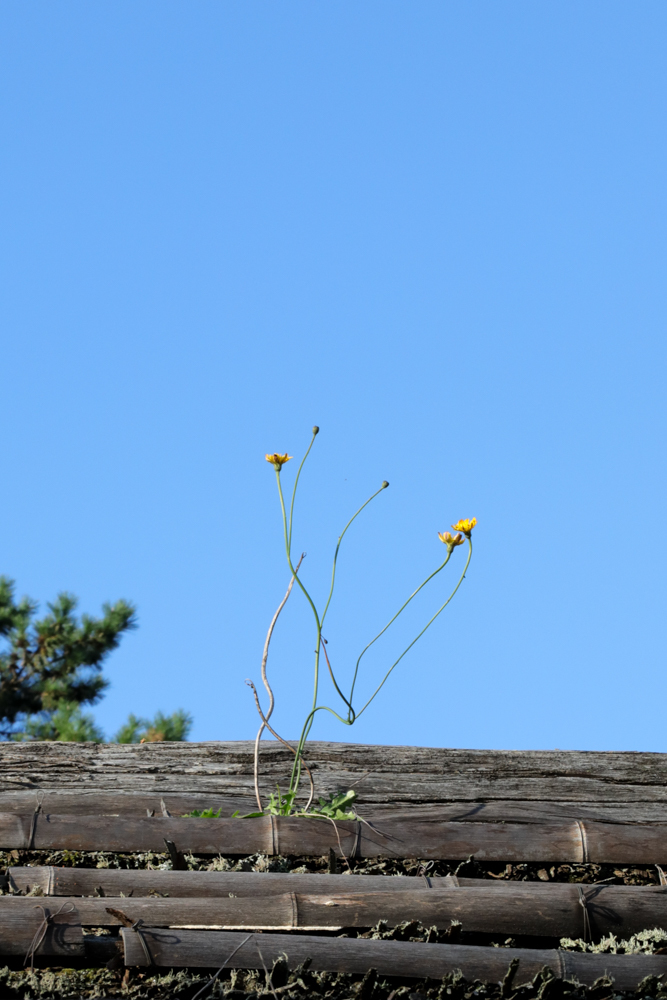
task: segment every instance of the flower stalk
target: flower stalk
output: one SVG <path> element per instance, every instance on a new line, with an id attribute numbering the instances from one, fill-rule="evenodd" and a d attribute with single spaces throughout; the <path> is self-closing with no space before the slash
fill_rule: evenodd
<path id="1" fill-rule="evenodd" d="M 275 469 L 282 518 L 285 552 L 291 578 L 287 592 L 271 622 L 265 643 L 261 669 L 263 683 L 269 695 L 269 708 L 263 713 L 255 685 L 250 682 L 261 721 L 255 744 L 255 788 L 258 807 L 262 811 L 258 777 L 259 742 L 265 727 L 281 742 L 286 743 L 269 723 L 275 703 L 274 695 L 267 678 L 266 669 L 270 639 L 278 617 L 286 603 L 295 582 L 312 610 L 315 629 L 312 704 L 304 722 L 296 748 L 287 743 L 295 754 L 288 790 L 284 795 L 272 796 L 269 808 L 274 812 L 278 799 L 281 815 L 295 814 L 294 801 L 298 792 L 304 760 L 304 748 L 318 712 L 328 712 L 345 725 L 351 726 L 373 702 L 397 666 L 451 602 L 465 578 L 472 556 L 472 532 L 477 522 L 477 518 L 463 519 L 452 525 L 455 534 L 438 531 L 438 537 L 447 549 L 446 558 L 410 595 L 379 633 L 366 644 L 359 655 L 353 668 L 349 696 L 345 694 L 330 661 L 322 631 L 334 594 L 339 554 L 344 537 L 353 523 L 371 502 L 390 485 L 386 481 L 360 506 L 347 523 L 338 538 L 334 553 L 329 590 L 321 613 L 299 574 L 303 555 L 295 567 L 292 558 L 292 538 L 296 495 L 301 473 L 320 429 L 315 426 L 307 449 L 299 465 L 293 484 L 288 511 L 282 486 L 281 473 L 284 466 L 293 457 L 286 454 L 274 453 L 264 456 Z M 387 669 L 381 681 L 360 709 L 354 709 L 354 699 L 363 657 L 390 628 L 422 590 L 444 570 L 456 549 L 467 541 L 468 545 L 466 562 L 457 582 L 442 605 Z M 319 704 L 322 651 L 328 673 L 336 693 L 342 704 L 340 712 L 329 705 Z M 311 807 L 314 791 L 311 772 L 306 768 L 311 786 L 306 811 Z"/>

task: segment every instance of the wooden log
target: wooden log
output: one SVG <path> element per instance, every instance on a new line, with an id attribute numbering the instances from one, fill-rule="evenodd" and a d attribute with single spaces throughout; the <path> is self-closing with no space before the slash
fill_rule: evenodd
<path id="1" fill-rule="evenodd" d="M 83 958 L 85 954 L 82 927 L 75 901 L 52 901 L 33 899 L 20 899 L 20 906 L 0 906 L 0 953 L 4 955 L 18 955 L 25 957 L 36 941 L 43 938 L 35 952 L 35 956 L 57 956 L 69 958 Z M 0 897 L 1 904 L 13 897 Z"/>
<path id="2" fill-rule="evenodd" d="M 498 982 L 503 979 L 512 960 L 519 959 L 515 983 L 522 983 L 531 979 L 546 966 L 561 978 L 573 979 L 590 986 L 603 975 L 610 975 L 617 990 L 633 990 L 647 975 L 667 975 L 667 955 L 634 955 L 582 954 L 542 949 L 516 949 L 309 936 L 296 936 L 285 934 L 248 934 L 237 932 L 141 928 L 142 935 L 154 964 L 159 967 L 220 967 L 254 969 L 269 968 L 276 959 L 285 954 L 289 969 L 294 969 L 310 958 L 312 970 L 363 974 L 373 967 L 380 975 L 439 979 L 459 969 L 467 980 Z M 126 966 L 148 966 L 138 932 L 122 927 Z"/>
<path id="3" fill-rule="evenodd" d="M 565 824 L 449 823 L 385 820 L 372 824 L 348 821 L 332 823 L 327 820 L 265 816 L 253 819 L 188 819 L 169 817 L 146 818 L 55 815 L 41 813 L 30 816 L 0 813 L 0 848 L 66 849 L 80 851 L 165 851 L 165 840 L 172 841 L 178 851 L 208 854 L 326 855 L 330 849 L 347 857 L 383 857 L 463 860 L 471 856 L 481 861 L 531 862 L 606 862 L 620 864 L 667 864 L 667 825 L 607 824 L 577 821 Z"/>
<path id="4" fill-rule="evenodd" d="M 414 919 L 429 927 L 448 928 L 453 920 L 461 922 L 465 931 L 494 934 L 557 937 L 580 937 L 586 935 L 586 914 L 594 938 L 611 933 L 624 938 L 642 930 L 656 928 L 667 929 L 667 890 L 662 887 L 636 887 L 551 885 L 537 892 L 517 885 L 503 892 L 494 886 L 469 888 L 419 889 L 415 891 L 345 892 L 343 887 L 332 893 L 295 892 L 271 895 L 155 898 L 64 898 L 63 904 L 77 910 L 84 926 L 115 926 L 123 923 L 120 912 L 133 922 L 140 919 L 149 926 L 273 929 L 313 929 L 368 928 L 385 919 L 391 926 Z M 0 914 L 33 912 L 35 898 L 0 896 Z"/>
<path id="5" fill-rule="evenodd" d="M 497 751 L 373 746 L 314 742 L 308 745 L 307 756 L 315 777 L 317 793 L 324 795 L 355 785 L 366 815 L 376 806 L 393 808 L 397 800 L 411 807 L 467 803 L 468 821 L 473 807 L 495 819 L 522 819 L 522 809 L 530 822 L 530 803 L 545 804 L 537 819 L 547 816 L 637 822 L 667 822 L 667 754 L 536 751 Z M 45 807 L 55 813 L 67 811 L 49 799 L 50 794 L 98 798 L 102 812 L 121 812 L 120 799 L 129 794 L 150 798 L 139 810 L 159 807 L 160 798 L 171 796 L 204 796 L 197 803 L 217 807 L 225 798 L 234 802 L 253 803 L 253 745 L 250 741 L 219 743 L 85 744 L 46 742 L 0 744 L 1 795 L 10 797 L 17 794 L 44 795 Z M 261 747 L 262 787 L 270 790 L 289 775 L 293 757 L 287 749 L 268 740 Z M 515 803 L 516 817 L 490 812 L 494 803 Z M 21 812 L 29 804 L 16 801 Z M 14 805 L 0 808 L 12 812 Z"/>

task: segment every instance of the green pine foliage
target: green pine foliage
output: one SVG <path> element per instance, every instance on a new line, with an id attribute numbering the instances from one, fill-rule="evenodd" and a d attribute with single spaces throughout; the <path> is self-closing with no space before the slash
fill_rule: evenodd
<path id="1" fill-rule="evenodd" d="M 133 605 L 123 600 L 103 606 L 103 617 L 76 616 L 77 599 L 64 592 L 48 607 L 48 614 L 37 619 L 37 604 L 28 598 L 16 599 L 14 581 L 0 575 L 0 638 L 5 640 L 4 649 L 0 649 L 0 738 L 99 740 L 101 736 L 91 717 L 82 713 L 79 706 L 95 704 L 109 684 L 100 671 L 104 660 L 118 645 L 123 634 L 136 627 L 136 612 Z"/>
<path id="2" fill-rule="evenodd" d="M 104 733 L 96 726 L 93 716 L 89 713 L 82 712 L 80 705 L 75 702 L 60 701 L 54 711 L 37 716 L 27 718 L 22 731 L 14 735 L 12 739 L 20 741 L 30 740 L 53 741 L 89 742 L 99 743 L 104 742 Z"/>
<path id="3" fill-rule="evenodd" d="M 97 703 L 109 684 L 100 671 L 107 656 L 118 646 L 123 634 L 136 627 L 136 611 L 133 605 L 123 600 L 103 606 L 103 617 L 76 616 L 77 599 L 64 592 L 48 607 L 48 614 L 37 619 L 37 604 L 28 598 L 16 599 L 14 581 L 0 575 L 0 641 L 5 640 L 0 649 L 0 738 L 16 740 L 104 742 L 104 735 L 90 714 L 83 711 L 81 707 Z M 185 741 L 192 726 L 192 717 L 183 709 L 168 715 L 158 712 L 152 720 L 131 715 L 113 740 L 122 743 Z"/>
<path id="4" fill-rule="evenodd" d="M 192 717 L 186 711 L 179 709 L 169 716 L 164 715 L 159 711 L 152 720 L 144 719 L 131 714 L 127 722 L 119 731 L 114 738 L 114 742 L 123 743 L 153 742 L 164 741 L 180 742 L 186 740 L 193 723 Z"/>

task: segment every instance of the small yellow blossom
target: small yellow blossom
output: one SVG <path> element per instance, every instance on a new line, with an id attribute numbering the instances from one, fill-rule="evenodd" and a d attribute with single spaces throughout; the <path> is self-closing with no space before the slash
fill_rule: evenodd
<path id="1" fill-rule="evenodd" d="M 457 533 L 457 536 L 452 536 L 449 531 L 442 533 L 438 532 L 438 536 L 441 541 L 446 544 L 450 552 L 457 546 L 463 544 L 464 539 L 462 533 Z"/>
<path id="2" fill-rule="evenodd" d="M 277 472 L 280 472 L 283 465 L 293 457 L 287 454 L 281 455 L 277 453 L 272 454 L 267 454 L 265 457 L 267 462 L 273 464 Z"/>
<path id="3" fill-rule="evenodd" d="M 466 537 L 470 538 L 471 533 L 477 522 L 477 520 L 474 516 L 472 519 L 460 519 L 457 523 L 452 525 L 452 528 L 456 531 L 464 532 L 463 533 Z"/>

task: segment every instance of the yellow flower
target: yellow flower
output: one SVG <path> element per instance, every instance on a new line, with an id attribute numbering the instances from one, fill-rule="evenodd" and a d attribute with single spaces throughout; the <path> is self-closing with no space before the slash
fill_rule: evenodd
<path id="1" fill-rule="evenodd" d="M 457 546 L 463 544 L 463 535 L 459 533 L 455 536 L 452 536 L 449 531 L 442 533 L 438 532 L 438 536 L 441 541 L 446 544 L 450 552 Z"/>
<path id="2" fill-rule="evenodd" d="M 267 454 L 265 457 L 267 462 L 273 464 L 277 472 L 280 472 L 283 465 L 293 457 L 287 454 L 281 455 L 277 453 L 272 454 Z"/>
<path id="3" fill-rule="evenodd" d="M 477 522 L 477 520 L 474 516 L 472 519 L 460 519 L 457 523 L 452 525 L 452 528 L 456 531 L 464 532 L 463 533 L 466 537 L 470 538 L 471 533 Z"/>

